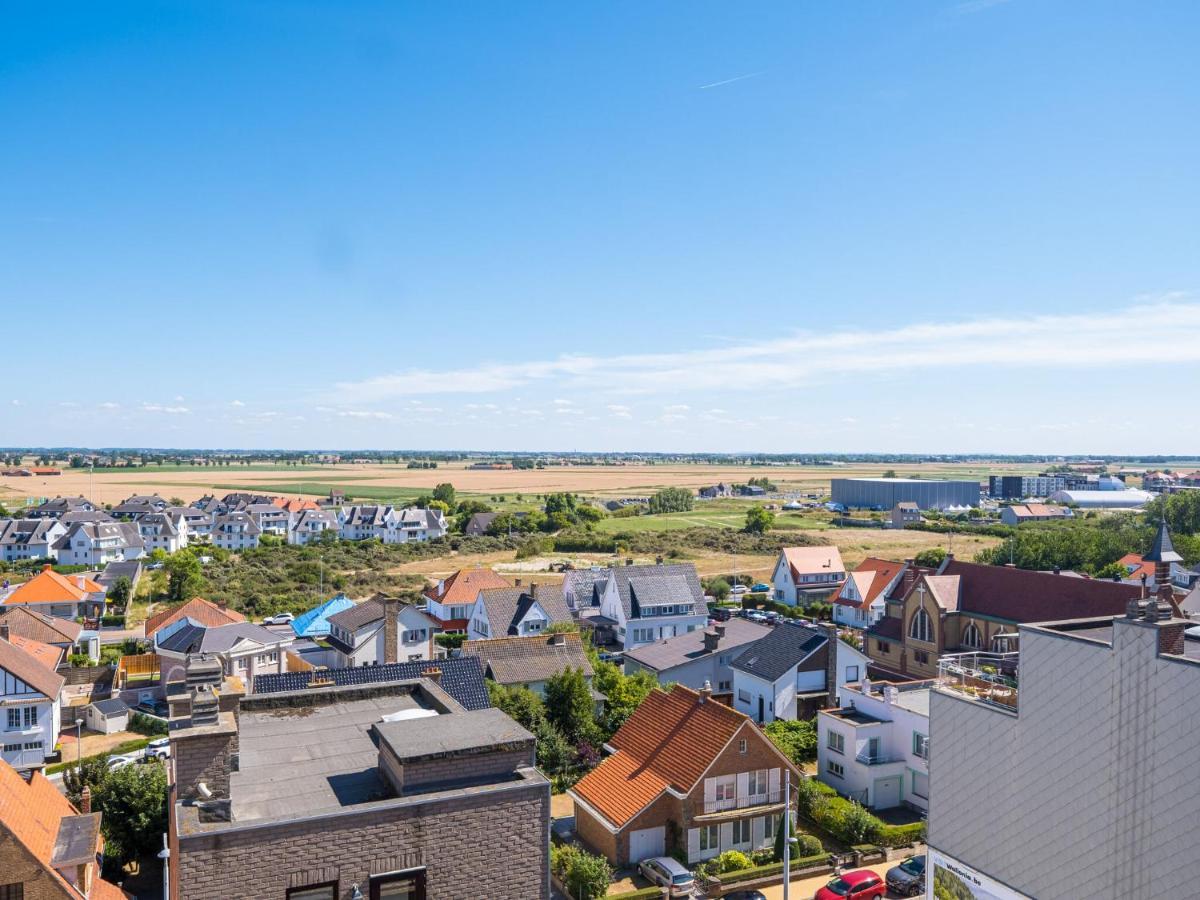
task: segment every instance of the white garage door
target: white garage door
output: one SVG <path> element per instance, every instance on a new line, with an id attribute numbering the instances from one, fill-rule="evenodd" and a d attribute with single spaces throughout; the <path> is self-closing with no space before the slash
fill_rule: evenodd
<path id="1" fill-rule="evenodd" d="M 901 780 L 900 776 L 875 781 L 874 807 L 878 809 L 885 809 L 900 806 Z"/>
<path id="2" fill-rule="evenodd" d="M 635 830 L 630 832 L 630 863 L 635 863 L 648 858 L 663 856 L 665 849 L 665 825 L 655 828 Z"/>

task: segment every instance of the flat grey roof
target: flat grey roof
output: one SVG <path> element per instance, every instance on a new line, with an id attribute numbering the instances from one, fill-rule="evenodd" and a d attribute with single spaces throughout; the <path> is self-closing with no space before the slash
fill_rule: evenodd
<path id="1" fill-rule="evenodd" d="M 929 704 L 930 688 L 917 689 L 919 690 L 899 691 L 894 701 L 894 705 L 927 717 L 929 713 Z"/>
<path id="2" fill-rule="evenodd" d="M 385 743 L 400 760 L 410 760 L 456 753 L 478 748 L 487 749 L 502 745 L 535 740 L 534 736 L 499 709 L 488 708 L 479 710 L 414 720 L 381 723 L 375 727 L 381 741 Z"/>
<path id="3" fill-rule="evenodd" d="M 400 711 L 426 708 L 411 694 L 396 694 L 327 705 L 242 711 L 239 717 L 239 771 L 232 773 L 230 788 L 234 821 L 300 817 L 392 796 L 393 792 L 378 771 L 378 751 L 370 730 L 382 717 Z M 434 717 L 399 724 L 426 730 Z"/>

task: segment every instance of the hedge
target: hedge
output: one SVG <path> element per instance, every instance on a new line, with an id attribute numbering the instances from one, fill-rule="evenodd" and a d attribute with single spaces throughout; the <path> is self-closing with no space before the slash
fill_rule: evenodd
<path id="1" fill-rule="evenodd" d="M 800 808 L 799 813 L 825 831 L 847 844 L 862 844 L 863 840 L 855 840 L 855 835 L 849 834 L 843 826 L 845 815 L 857 806 L 854 802 L 840 796 L 835 789 L 816 779 L 808 779 L 800 794 L 802 805 L 806 788 L 819 796 L 819 805 L 815 808 Z M 868 811 L 866 816 L 870 821 L 868 833 L 862 836 L 867 840 L 891 848 L 907 845 L 925 838 L 925 821 L 896 826 L 886 824 Z"/>
<path id="2" fill-rule="evenodd" d="M 606 896 L 605 900 L 661 900 L 662 894 L 662 887 L 652 887 L 619 894 L 610 894 Z"/>
<path id="3" fill-rule="evenodd" d="M 117 626 L 124 628 L 126 623 L 126 619 L 125 615 L 103 615 L 100 620 L 100 624 L 103 626 Z"/>
<path id="4" fill-rule="evenodd" d="M 92 759 L 105 758 L 114 755 L 121 755 L 145 748 L 150 742 L 150 738 L 140 738 L 123 742 L 107 751 L 97 754 L 93 754 L 81 759 L 85 762 Z M 76 766 L 78 761 L 73 759 L 62 762 L 48 766 L 43 770 L 43 774 L 47 776 Z"/>
<path id="5" fill-rule="evenodd" d="M 777 862 L 721 874 L 718 878 L 722 885 L 736 883 L 748 880 L 768 877 L 782 874 L 783 868 L 783 862 Z M 813 856 L 801 857 L 791 860 L 791 869 L 795 870 L 828 863 L 831 854 L 821 853 Z"/>
<path id="6" fill-rule="evenodd" d="M 904 846 L 917 842 L 923 842 L 926 837 L 926 825 L 924 821 L 902 825 L 883 825 L 879 831 L 877 838 L 879 844 L 884 847 L 893 848 Z"/>

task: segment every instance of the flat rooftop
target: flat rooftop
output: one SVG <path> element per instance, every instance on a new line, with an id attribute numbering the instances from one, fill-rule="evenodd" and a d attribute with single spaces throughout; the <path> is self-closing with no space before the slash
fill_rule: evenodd
<path id="1" fill-rule="evenodd" d="M 347 701 L 334 704 L 241 711 L 239 719 L 239 771 L 231 773 L 230 788 L 234 821 L 300 817 L 384 798 L 394 794 L 378 769 L 378 750 L 371 730 L 377 722 L 396 713 L 429 709 L 416 695 L 405 693 Z M 416 732 L 428 726 L 428 718 L 396 723 Z"/>
<path id="2" fill-rule="evenodd" d="M 515 743 L 524 743 L 531 739 L 531 734 L 498 708 L 488 709 L 430 718 L 410 719 L 381 723 L 374 728 L 379 737 L 400 760 L 409 761 L 461 753 L 482 748 L 493 748 Z"/>
<path id="3" fill-rule="evenodd" d="M 1108 617 L 1103 619 L 1091 619 L 1071 620 L 1046 624 L 1037 627 L 1047 631 L 1057 632 L 1096 641 L 1112 646 L 1113 640 L 1113 617 Z M 1185 631 L 1183 658 L 1200 661 L 1200 636 L 1194 636 Z M 1196 623 L 1188 622 L 1189 627 L 1194 627 Z"/>

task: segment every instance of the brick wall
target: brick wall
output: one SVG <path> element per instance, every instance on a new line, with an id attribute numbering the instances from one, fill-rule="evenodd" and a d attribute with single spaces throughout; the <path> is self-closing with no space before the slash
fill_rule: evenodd
<path id="1" fill-rule="evenodd" d="M 37 860 L 21 845 L 12 836 L 6 829 L 0 828 L 0 886 L 15 884 L 22 884 L 25 900 L 62 900 L 71 896 Z"/>
<path id="2" fill-rule="evenodd" d="M 228 798 L 232 754 L 237 752 L 239 735 L 235 732 L 190 736 L 172 739 L 171 752 L 174 760 L 176 782 L 181 799 L 193 799 L 198 796 L 196 785 L 203 781 L 217 798 Z"/>
<path id="3" fill-rule="evenodd" d="M 506 791 L 482 792 L 432 804 L 364 810 L 361 814 L 343 815 L 234 831 L 224 829 L 211 833 L 180 837 L 179 900 L 283 900 L 288 888 L 337 879 L 339 900 L 347 900 L 355 883 L 367 894 L 370 875 L 423 865 L 428 871 L 428 900 L 455 900 L 478 897 L 490 900 L 531 900 L 548 897 L 549 786 L 543 782 Z"/>
<path id="4" fill-rule="evenodd" d="M 469 756 L 443 757 L 403 764 L 403 781 L 408 791 L 419 786 L 442 783 L 465 782 L 483 778 L 509 775 L 520 767 L 535 765 L 534 753 L 532 742 L 528 748 L 503 752 L 491 752 Z"/>

